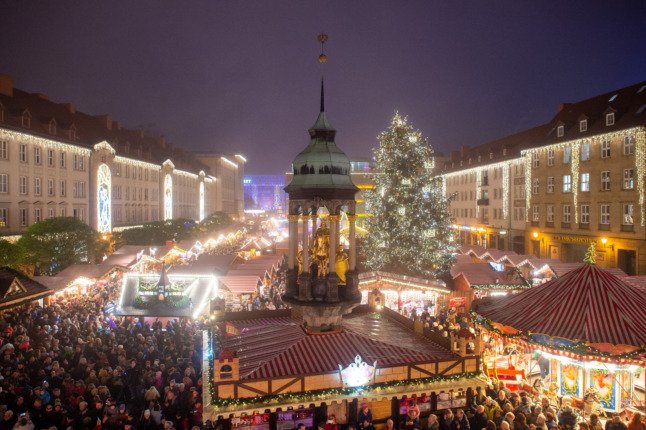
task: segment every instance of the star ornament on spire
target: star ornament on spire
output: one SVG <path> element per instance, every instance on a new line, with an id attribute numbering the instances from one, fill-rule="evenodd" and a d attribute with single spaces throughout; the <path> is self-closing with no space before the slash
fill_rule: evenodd
<path id="1" fill-rule="evenodd" d="M 323 64 L 327 61 L 327 57 L 324 53 L 324 45 L 328 40 L 328 35 L 324 33 L 322 33 L 317 36 L 318 40 L 321 44 L 321 53 L 319 56 L 319 63 Z"/>

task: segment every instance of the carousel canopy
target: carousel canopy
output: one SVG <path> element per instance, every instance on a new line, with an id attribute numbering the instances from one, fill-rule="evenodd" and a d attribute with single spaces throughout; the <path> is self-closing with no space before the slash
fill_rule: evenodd
<path id="1" fill-rule="evenodd" d="M 573 340 L 584 341 L 590 344 L 604 344 L 640 346 L 646 345 L 646 319 L 643 314 L 646 307 L 646 295 L 642 289 L 629 285 L 614 275 L 592 264 L 583 264 L 582 266 L 556 279 L 518 294 L 498 299 L 494 301 L 475 303 L 476 312 L 494 323 L 498 323 L 528 333 L 540 334 Z"/>

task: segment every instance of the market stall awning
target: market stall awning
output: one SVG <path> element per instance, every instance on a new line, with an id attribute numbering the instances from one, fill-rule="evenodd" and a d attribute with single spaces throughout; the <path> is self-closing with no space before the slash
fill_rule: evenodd
<path id="1" fill-rule="evenodd" d="M 0 267 L 0 309 L 5 309 L 15 307 L 27 302 L 37 300 L 47 296 L 53 293 L 51 289 L 15 270 L 7 267 Z"/>
<path id="2" fill-rule="evenodd" d="M 220 282 L 220 286 L 225 288 L 228 292 L 236 294 L 252 294 L 257 292 L 257 287 L 260 280 L 259 276 L 243 276 L 229 276 L 219 277 L 218 280 Z"/>
<path id="3" fill-rule="evenodd" d="M 530 334 L 539 334 L 596 344 L 630 345 L 640 347 L 646 344 L 646 295 L 643 290 L 627 284 L 616 276 L 592 264 L 584 264 L 554 280 L 515 295 L 499 298 L 495 301 L 475 301 L 475 309 L 477 313 L 491 321 Z"/>

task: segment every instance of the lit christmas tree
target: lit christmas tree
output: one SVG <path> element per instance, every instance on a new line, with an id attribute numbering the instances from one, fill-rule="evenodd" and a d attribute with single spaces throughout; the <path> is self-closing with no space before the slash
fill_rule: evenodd
<path id="1" fill-rule="evenodd" d="M 447 199 L 443 196 L 441 179 L 433 177 L 432 170 L 434 165 L 432 149 L 424 137 L 403 117 L 396 112 L 388 129 L 379 135 L 379 147 L 375 150 L 376 167 L 379 174 L 375 175 L 375 188 L 367 193 L 368 210 L 374 215 L 367 219 L 368 234 L 365 249 L 366 264 L 370 270 L 381 270 L 422 277 L 441 276 L 450 270 L 455 250 L 455 241 L 451 227 L 451 217 Z"/>

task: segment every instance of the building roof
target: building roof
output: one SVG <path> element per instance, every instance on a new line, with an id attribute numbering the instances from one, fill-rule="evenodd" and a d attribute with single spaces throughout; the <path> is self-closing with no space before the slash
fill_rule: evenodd
<path id="1" fill-rule="evenodd" d="M 646 295 L 642 290 L 628 284 L 607 271 L 590 264 L 585 264 L 558 278 L 515 295 L 499 298 L 495 301 L 476 303 L 476 312 L 493 322 L 512 327 L 526 333 L 534 333 L 597 344 L 604 344 L 642 346 L 646 344 L 646 319 L 643 314 L 646 307 Z"/>
<path id="2" fill-rule="evenodd" d="M 36 300 L 52 294 L 52 290 L 18 271 L 7 267 L 0 267 L 0 309 L 4 309 L 14 307 L 26 302 Z"/>
<path id="3" fill-rule="evenodd" d="M 451 268 L 451 273 L 454 279 L 461 275 L 465 278 L 470 287 L 483 286 L 493 286 L 497 285 L 504 286 L 518 286 L 518 289 L 528 287 L 523 278 L 519 276 L 511 276 L 504 272 L 496 272 L 489 264 L 483 263 L 465 263 L 458 265 L 455 269 Z"/>
<path id="4" fill-rule="evenodd" d="M 116 150 L 117 155 L 123 156 L 161 165 L 165 160 L 170 159 L 177 168 L 197 173 L 201 170 L 209 173 L 209 168 L 196 159 L 192 154 L 170 144 L 162 137 L 148 134 L 141 130 L 129 129 L 122 126 L 108 115 L 92 115 L 76 110 L 73 104 L 52 102 L 45 95 L 30 93 L 13 87 L 14 90 L 0 92 L 0 109 L 4 109 L 4 121 L 0 123 L 1 127 L 39 136 L 87 148 L 105 140 Z M 22 127 L 22 116 L 26 111 L 30 117 L 30 128 Z M 11 79 L 8 75 L 0 75 L 1 79 L 11 87 L 13 86 Z M 55 122 L 55 133 L 51 133 L 50 124 Z"/>
<path id="5" fill-rule="evenodd" d="M 449 360 L 457 358 L 453 353 L 413 333 L 386 317 L 373 314 L 352 314 L 349 318 L 344 319 L 342 332 L 320 335 L 308 335 L 301 329 L 299 321 L 289 318 L 276 318 L 236 321 L 229 322 L 237 329 L 238 335 L 224 340 L 224 350 L 236 351 L 240 361 L 240 380 L 286 377 L 300 375 L 339 372 L 339 365 L 346 366 L 354 361 L 358 354 L 367 363 L 377 362 L 377 369 L 402 364 L 423 363 Z"/>
<path id="6" fill-rule="evenodd" d="M 350 160 L 346 155 L 335 143 L 336 130 L 332 128 L 326 116 L 323 99 L 324 95 L 323 82 L 321 82 L 321 109 L 314 125 L 309 129 L 310 139 L 309 145 L 297 155 L 292 164 L 293 177 L 290 183 L 285 187 L 285 191 L 294 199 L 319 197 L 324 198 L 353 198 L 358 189 L 352 182 Z"/>
<path id="7" fill-rule="evenodd" d="M 574 103 L 563 103 L 554 117 L 544 124 L 489 142 L 470 148 L 464 147 L 459 151 L 452 152 L 450 159 L 444 165 L 443 173 L 455 172 L 519 157 L 523 150 L 570 140 L 583 138 L 638 126 L 646 126 L 646 81 L 642 81 L 633 85 L 605 93 Z M 615 112 L 615 121 L 613 125 L 606 126 L 605 115 L 611 112 Z M 583 119 L 588 119 L 587 131 L 579 132 L 579 122 Z M 564 133 L 562 137 L 557 136 L 557 129 L 561 124 L 564 128 Z"/>

